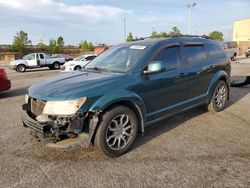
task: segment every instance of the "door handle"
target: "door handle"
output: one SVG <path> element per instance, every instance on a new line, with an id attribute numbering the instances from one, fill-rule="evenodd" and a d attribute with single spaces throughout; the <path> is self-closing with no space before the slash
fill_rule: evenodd
<path id="1" fill-rule="evenodd" d="M 180 77 L 184 77 L 188 74 L 186 73 L 181 73 L 177 76 Z"/>

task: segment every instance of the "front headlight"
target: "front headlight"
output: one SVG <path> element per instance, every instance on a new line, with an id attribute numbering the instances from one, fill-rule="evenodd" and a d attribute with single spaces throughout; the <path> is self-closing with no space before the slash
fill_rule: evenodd
<path id="1" fill-rule="evenodd" d="M 24 101 L 27 105 L 29 98 L 29 97 L 26 93 L 25 97 L 25 101 Z"/>
<path id="2" fill-rule="evenodd" d="M 74 115 L 84 103 L 85 102 L 87 98 L 85 97 L 74 100 L 62 101 L 48 101 L 45 106 L 43 112 L 43 114 L 52 115 Z"/>

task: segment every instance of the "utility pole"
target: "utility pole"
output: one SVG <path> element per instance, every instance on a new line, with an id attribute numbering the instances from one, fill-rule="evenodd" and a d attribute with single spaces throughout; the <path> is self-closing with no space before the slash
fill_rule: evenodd
<path id="1" fill-rule="evenodd" d="M 193 2 L 187 5 L 187 6 L 189 9 L 189 35 L 191 35 L 191 22 L 192 10 L 196 5 L 198 3 Z"/>
<path id="2" fill-rule="evenodd" d="M 126 19 L 124 17 L 124 41 L 126 42 L 127 35 L 126 32 Z"/>

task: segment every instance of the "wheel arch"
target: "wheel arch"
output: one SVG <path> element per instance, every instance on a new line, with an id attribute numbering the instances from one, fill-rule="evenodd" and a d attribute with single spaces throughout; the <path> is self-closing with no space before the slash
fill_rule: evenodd
<path id="1" fill-rule="evenodd" d="M 230 82 L 228 74 L 223 70 L 219 71 L 213 76 L 213 77 L 210 83 L 207 93 L 209 97 L 208 103 L 209 103 L 212 97 L 214 89 L 215 89 L 216 85 L 219 80 L 225 81 L 225 82 L 227 86 L 229 92 L 230 90 Z M 228 95 L 228 100 L 229 98 L 229 93 Z"/>
<path id="2" fill-rule="evenodd" d="M 124 106 L 129 108 L 134 111 L 137 117 L 139 123 L 139 127 L 138 128 L 140 132 L 144 132 L 144 124 L 145 118 L 143 114 L 143 113 L 140 108 L 135 102 L 128 100 L 120 100 L 113 102 L 105 106 L 101 112 L 100 115 L 104 114 L 104 113 L 110 109 L 111 109 L 116 106 Z"/>
<path id="3" fill-rule="evenodd" d="M 28 68 L 27 64 L 21 63 L 17 65 L 16 66 L 16 71 L 18 71 L 18 67 L 22 65 L 23 66 L 24 66 L 26 70 Z"/>

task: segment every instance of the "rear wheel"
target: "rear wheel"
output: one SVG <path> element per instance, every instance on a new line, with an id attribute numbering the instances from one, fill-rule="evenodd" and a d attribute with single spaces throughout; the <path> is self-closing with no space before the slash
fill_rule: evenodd
<path id="1" fill-rule="evenodd" d="M 16 71 L 21 72 L 25 72 L 26 70 L 26 66 L 22 64 L 21 64 L 17 66 Z"/>
<path id="2" fill-rule="evenodd" d="M 116 157 L 121 155 L 128 151 L 131 147 L 137 135 L 138 129 L 138 120 L 134 111 L 127 107 L 123 106 L 117 106 L 104 113 L 104 115 L 103 116 L 95 137 L 94 144 L 95 146 L 101 153 L 111 157 Z"/>
<path id="3" fill-rule="evenodd" d="M 228 98 L 229 92 L 227 84 L 226 85 L 225 81 L 219 80 L 216 87 L 215 88 L 212 98 L 210 102 L 207 107 L 210 112 L 214 113 L 222 111 L 224 109 L 226 102 Z"/>
<path id="4" fill-rule="evenodd" d="M 60 63 L 58 62 L 54 62 L 53 65 L 53 69 L 59 69 L 60 67 Z"/>

